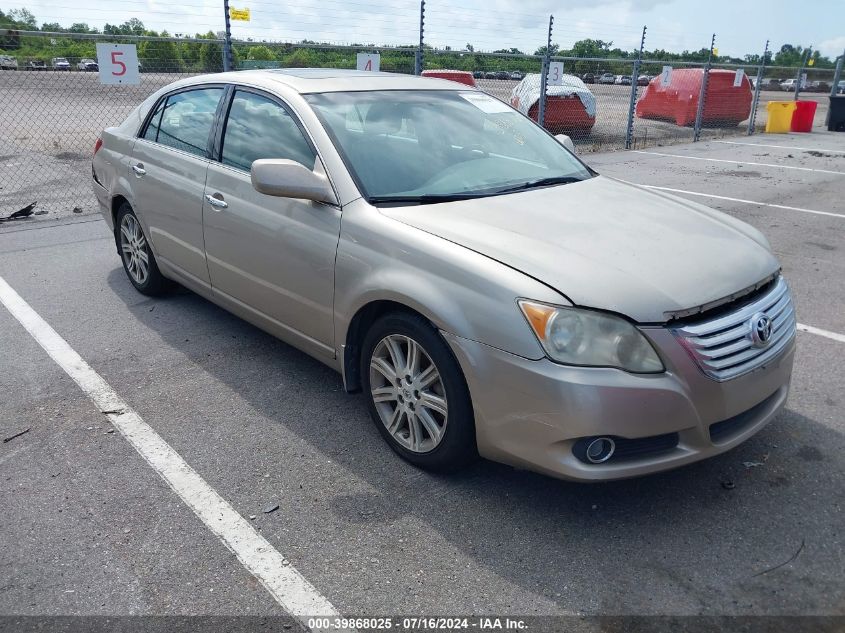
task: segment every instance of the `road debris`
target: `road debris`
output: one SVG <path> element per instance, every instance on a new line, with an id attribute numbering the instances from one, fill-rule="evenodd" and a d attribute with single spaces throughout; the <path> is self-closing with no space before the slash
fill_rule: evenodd
<path id="1" fill-rule="evenodd" d="M 805 541 L 803 538 L 799 547 L 795 553 L 786 561 L 775 566 L 762 571 L 755 574 L 751 577 L 757 577 L 778 569 L 787 565 L 793 562 L 800 554 L 803 550 L 805 546 Z"/>
<path id="2" fill-rule="evenodd" d="M 23 219 L 33 215 L 34 209 L 38 202 L 36 201 L 19 210 L 12 213 L 9 216 L 0 218 L 0 223 L 8 221 Z"/>
<path id="3" fill-rule="evenodd" d="M 11 436 L 7 437 L 3 439 L 3 443 L 7 443 L 27 433 L 31 430 L 31 426 Z"/>
<path id="4" fill-rule="evenodd" d="M 263 513 L 265 514 L 269 514 L 274 512 L 278 510 L 280 505 L 276 504 L 263 509 Z"/>
<path id="5" fill-rule="evenodd" d="M 733 481 L 729 480 L 724 480 L 720 482 L 723 489 L 730 490 L 735 488 L 735 484 Z"/>

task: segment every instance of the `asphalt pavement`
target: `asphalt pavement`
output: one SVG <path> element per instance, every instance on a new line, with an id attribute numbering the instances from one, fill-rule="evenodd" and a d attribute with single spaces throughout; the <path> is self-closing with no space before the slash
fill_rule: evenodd
<path id="1" fill-rule="evenodd" d="M 127 281 L 105 224 L 94 215 L 0 225 L 0 276 L 175 452 L 342 615 L 845 615 L 845 414 L 845 195 L 845 134 L 815 133 L 808 135 L 768 135 L 586 157 L 600 173 L 675 192 L 750 222 L 768 236 L 792 286 L 800 322 L 816 333 L 799 332 L 794 381 L 787 409 L 756 437 L 722 456 L 668 473 L 628 481 L 588 485 L 563 482 L 483 461 L 460 475 L 433 476 L 404 463 L 386 447 L 367 414 L 361 397 L 344 394 L 338 374 L 184 289 L 157 300 L 139 295 Z M 0 307 L 0 434 L 9 440 L 0 444 L 0 615 L 282 615 L 283 605 L 163 479 L 10 313 Z"/>

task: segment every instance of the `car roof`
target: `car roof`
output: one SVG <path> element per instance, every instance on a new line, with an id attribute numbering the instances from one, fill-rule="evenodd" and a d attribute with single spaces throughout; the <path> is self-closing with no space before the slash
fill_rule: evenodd
<path id="1" fill-rule="evenodd" d="M 301 68 L 299 69 L 271 69 L 251 70 L 203 75 L 177 82 L 181 85 L 191 85 L 215 82 L 231 82 L 243 83 L 272 90 L 282 85 L 290 88 L 301 94 L 350 91 L 398 90 L 473 90 L 471 86 L 457 84 L 449 80 L 395 73 L 362 71 L 343 69 Z"/>

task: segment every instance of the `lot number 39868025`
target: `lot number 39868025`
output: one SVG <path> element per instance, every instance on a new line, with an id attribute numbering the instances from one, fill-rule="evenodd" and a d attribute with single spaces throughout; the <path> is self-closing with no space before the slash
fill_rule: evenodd
<path id="1" fill-rule="evenodd" d="M 139 68 L 137 58 L 136 46 L 132 44 L 97 43 L 97 58 L 99 69 L 99 79 L 102 84 L 123 85 L 131 84 L 135 85 L 139 83 Z"/>

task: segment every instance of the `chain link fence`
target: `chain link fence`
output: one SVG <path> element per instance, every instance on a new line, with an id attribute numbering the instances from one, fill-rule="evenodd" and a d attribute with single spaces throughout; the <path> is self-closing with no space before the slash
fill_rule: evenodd
<path id="1" fill-rule="evenodd" d="M 235 41 L 231 47 L 236 69 L 318 67 L 355 69 L 357 52 L 379 52 L 381 71 L 414 74 L 419 63 L 425 75 L 443 76 L 475 86 L 539 121 L 551 132 L 569 134 L 581 152 L 646 147 L 761 131 L 766 126 L 768 102 L 796 98 L 786 79 L 796 79 L 797 68 L 788 68 L 686 63 L 653 60 L 585 58 L 423 49 L 421 57 L 417 46 L 383 48 Z M 13 45 L 0 38 L 0 215 L 37 201 L 39 213 L 91 212 L 96 207 L 90 188 L 90 155 L 100 130 L 122 122 L 132 109 L 154 91 L 182 77 L 223 70 L 223 42 L 211 34 L 206 38 L 165 38 L 63 33 L 19 32 Z M 103 85 L 96 70 L 96 42 L 135 44 L 141 77 L 138 85 Z M 834 71 L 809 69 L 800 99 L 818 101 L 814 124 L 823 125 Z M 549 62 L 563 62 L 563 74 L 559 81 L 549 81 L 543 94 L 542 72 Z"/>

